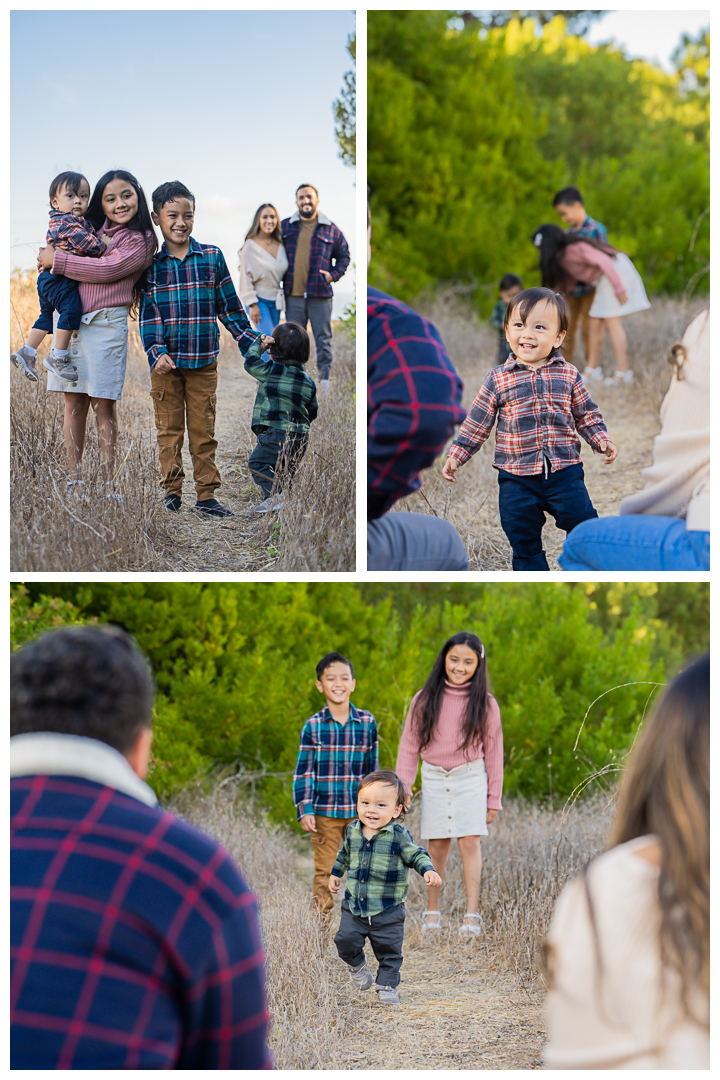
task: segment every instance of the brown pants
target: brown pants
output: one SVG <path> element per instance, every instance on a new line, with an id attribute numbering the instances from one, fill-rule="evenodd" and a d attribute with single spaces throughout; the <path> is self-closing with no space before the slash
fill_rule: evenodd
<path id="1" fill-rule="evenodd" d="M 316 909 L 323 914 L 330 914 L 333 909 L 334 898 L 328 887 L 328 881 L 337 853 L 343 842 L 347 825 L 355 818 L 337 818 L 315 815 L 316 833 L 311 833 L 314 854 L 315 870 L 313 884 L 313 902 Z"/>
<path id="2" fill-rule="evenodd" d="M 580 323 L 586 362 L 589 355 L 589 335 L 588 314 L 595 295 L 594 289 L 580 296 L 571 296 L 567 297 L 570 310 L 570 318 L 569 325 L 562 351 L 565 358 L 568 362 L 572 362 L 573 358 L 578 325 Z"/>
<path id="3" fill-rule="evenodd" d="M 182 451 L 186 426 L 198 502 L 210 499 L 222 481 L 215 462 L 216 444 L 215 433 L 217 374 L 217 359 L 210 364 L 200 369 L 177 368 L 161 375 L 151 370 L 151 395 L 153 399 L 162 477 L 161 483 L 167 494 L 182 495 L 183 476 Z"/>

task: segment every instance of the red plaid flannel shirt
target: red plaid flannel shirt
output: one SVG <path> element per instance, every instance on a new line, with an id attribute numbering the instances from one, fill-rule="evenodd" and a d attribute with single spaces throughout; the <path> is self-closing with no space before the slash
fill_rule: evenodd
<path id="1" fill-rule="evenodd" d="M 96 234 L 90 223 L 83 218 L 70 213 L 51 210 L 49 216 L 49 225 L 46 242 L 56 248 L 72 253 L 98 257 L 104 255 L 107 249 L 105 244 Z"/>
<path id="2" fill-rule="evenodd" d="M 579 433 L 595 452 L 600 452 L 600 443 L 609 437 L 600 411 L 588 393 L 577 369 L 556 352 L 549 362 L 536 369 L 523 365 L 512 353 L 503 365 L 495 368 L 488 374 L 448 453 L 462 465 L 476 452 L 489 436 L 497 415 L 498 420 L 493 467 L 518 475 L 533 475 L 543 472 L 543 458 L 548 457 L 553 472 L 581 462 Z"/>

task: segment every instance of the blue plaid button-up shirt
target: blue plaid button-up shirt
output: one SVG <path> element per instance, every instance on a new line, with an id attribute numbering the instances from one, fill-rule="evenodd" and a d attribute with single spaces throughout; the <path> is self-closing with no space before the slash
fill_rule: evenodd
<path id="1" fill-rule="evenodd" d="M 237 342 L 243 356 L 259 335 L 252 327 L 235 291 L 225 260 L 219 247 L 200 244 L 191 238 L 189 251 L 182 261 L 169 254 L 165 244 L 155 256 L 148 272 L 148 285 L 142 299 L 139 318 L 142 341 L 152 369 L 161 354 L 167 353 L 178 367 L 195 369 L 207 366 L 216 358 L 219 351 L 219 318 Z"/>
<path id="2" fill-rule="evenodd" d="M 378 738 L 375 718 L 369 712 L 357 709 L 351 702 L 349 720 L 343 725 L 334 719 L 327 705 L 307 720 L 303 726 L 293 782 L 293 800 L 297 807 L 298 820 L 307 813 L 338 818 L 352 818 L 357 812 L 357 793 L 360 779 L 378 769 Z"/>
<path id="3" fill-rule="evenodd" d="M 607 232 L 605 226 L 601 223 L 594 220 L 588 215 L 582 225 L 575 229 L 571 227 L 566 230 L 568 233 L 572 233 L 607 243 Z M 587 284 L 578 284 L 576 287 L 570 290 L 568 295 L 575 296 L 580 296 L 585 294 L 594 290 L 595 286 Z"/>
<path id="4" fill-rule="evenodd" d="M 305 297 L 321 297 L 328 298 L 334 296 L 332 287 L 319 272 L 324 270 L 329 272 L 332 282 L 338 281 L 346 272 L 350 264 L 350 255 L 347 242 L 340 229 L 323 214 L 318 211 L 318 220 L 311 239 L 307 281 L 305 291 Z M 283 283 L 286 296 L 290 296 L 292 289 L 295 255 L 300 228 L 300 217 L 297 211 L 291 217 L 282 221 L 281 229 L 289 265 Z"/>

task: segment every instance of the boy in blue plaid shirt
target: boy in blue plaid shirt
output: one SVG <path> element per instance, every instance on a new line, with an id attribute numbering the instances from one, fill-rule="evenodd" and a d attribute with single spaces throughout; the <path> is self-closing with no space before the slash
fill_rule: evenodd
<path id="1" fill-rule="evenodd" d="M 217 358 L 219 350 L 218 318 L 225 324 L 244 356 L 258 337 L 238 299 L 222 252 L 215 246 L 198 244 L 191 235 L 196 202 L 192 193 L 176 180 L 159 186 L 152 194 L 153 221 L 161 230 L 164 242 L 147 273 L 148 281 L 140 309 L 140 332 L 151 369 L 151 394 L 153 398 L 165 505 L 169 511 L 181 510 L 183 476 L 182 452 L 186 423 L 197 497 L 194 509 L 212 518 L 234 517 L 233 513 L 215 499 L 214 494 L 222 481 L 214 459 L 218 445 L 214 435 L 217 398 Z"/>
<path id="2" fill-rule="evenodd" d="M 434 868 L 428 852 L 414 843 L 411 835 L 400 822 L 406 811 L 407 796 L 402 781 L 391 770 L 382 770 L 365 777 L 359 786 L 357 803 L 358 819 L 348 826 L 343 846 L 338 852 L 328 886 L 332 894 L 339 891 L 341 878 L 347 870 L 347 888 L 342 902 L 340 926 L 334 938 L 340 958 L 348 965 L 353 982 L 360 991 L 371 988 L 372 980 L 363 947 L 368 938 L 379 964 L 375 987 L 381 1002 L 399 1005 L 397 990 L 400 980 L 405 913 L 404 903 L 408 893 L 409 868 L 415 869 L 429 886 L 440 887 L 443 880 Z"/>
<path id="3" fill-rule="evenodd" d="M 349 700 L 355 686 L 353 664 L 338 652 L 331 652 L 318 661 L 316 688 L 325 696 L 326 705 L 303 725 L 293 783 L 293 799 L 297 808 L 297 816 L 303 830 L 310 833 L 314 851 L 315 867 L 313 886 L 313 904 L 323 916 L 329 916 L 333 908 L 333 897 L 328 888 L 328 881 L 336 855 L 342 843 L 347 825 L 355 818 L 358 786 L 362 778 L 378 768 L 378 740 L 376 722 L 371 713 L 356 708 Z"/>

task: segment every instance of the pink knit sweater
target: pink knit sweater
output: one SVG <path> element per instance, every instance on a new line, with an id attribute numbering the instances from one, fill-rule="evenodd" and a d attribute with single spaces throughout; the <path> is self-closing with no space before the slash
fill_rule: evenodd
<path id="1" fill-rule="evenodd" d="M 617 272 L 616 265 L 612 257 L 591 245 L 583 242 L 570 244 L 559 254 L 559 261 L 569 278 L 568 287 L 572 288 L 578 280 L 593 285 L 604 274 L 609 278 L 617 295 L 623 292 L 625 288 Z"/>
<path id="2" fill-rule="evenodd" d="M 79 292 L 83 314 L 106 307 L 131 305 L 133 287 L 145 268 L 152 262 L 153 254 L 152 238 L 150 233 L 144 234 L 130 230 L 124 225 L 110 226 L 106 219 L 104 226 L 96 232 L 98 236 L 106 235 L 111 238 L 106 253 L 98 258 L 89 258 L 75 255 L 56 249 L 53 260 L 52 273 L 59 274 L 80 282 Z"/>
<path id="3" fill-rule="evenodd" d="M 503 741 L 500 711 L 497 702 L 492 695 L 488 695 L 488 708 L 486 720 L 487 746 L 483 747 L 482 738 L 478 740 L 465 751 L 461 751 L 462 739 L 463 717 L 469 686 L 455 687 L 446 680 L 438 722 L 430 742 L 420 754 L 419 748 L 420 738 L 413 724 L 415 705 L 420 692 L 414 696 L 409 709 L 400 743 L 396 769 L 397 774 L 409 791 L 416 779 L 419 755 L 428 764 L 439 766 L 448 771 L 467 762 L 484 757 L 488 781 L 488 808 L 500 810 L 503 774 Z"/>

